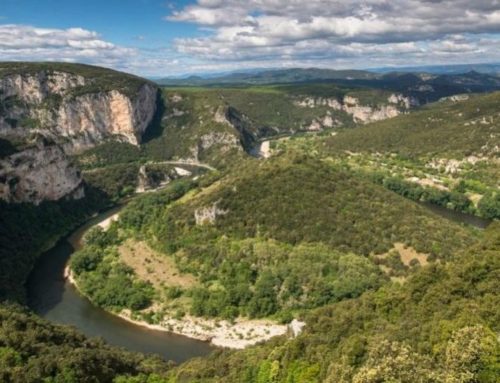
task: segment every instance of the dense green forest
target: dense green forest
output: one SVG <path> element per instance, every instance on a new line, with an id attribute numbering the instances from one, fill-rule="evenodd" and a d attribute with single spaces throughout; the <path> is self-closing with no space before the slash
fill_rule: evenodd
<path id="1" fill-rule="evenodd" d="M 311 312 L 305 320 L 308 324 L 304 333 L 294 340 L 277 339 L 267 344 L 250 348 L 241 352 L 228 352 L 216 353 L 207 358 L 188 362 L 172 371 L 170 381 L 179 382 L 355 382 L 496 382 L 500 373 L 500 347 L 496 335 L 500 329 L 498 282 L 500 275 L 500 226 L 496 222 L 485 232 L 481 242 L 463 251 L 457 251 L 453 260 L 444 264 L 437 263 L 419 270 L 403 284 L 389 284 L 374 292 L 367 292 L 358 298 L 344 301 Z"/>
<path id="2" fill-rule="evenodd" d="M 143 196 L 133 201 L 122 211 L 119 223 L 105 233 L 96 233 L 97 241 L 90 242 L 73 259 L 81 289 L 98 305 L 111 309 L 129 308 L 137 312 L 155 302 L 163 304 L 164 310 L 208 317 L 271 317 L 287 322 L 304 310 L 355 297 L 368 290 L 375 290 L 388 282 L 390 276 L 409 276 L 422 265 L 416 259 L 409 267 L 403 264 L 397 251 L 393 262 L 383 261 L 377 257 L 392 250 L 397 242 L 422 253 L 428 261 L 452 259 L 456 251 L 475 242 L 477 235 L 475 231 L 439 219 L 421 207 L 404 199 L 365 179 L 348 173 L 340 168 L 300 155 L 279 157 L 264 163 L 251 160 L 239 164 L 237 176 L 232 173 L 203 189 L 194 190 L 177 202 L 172 202 L 188 190 L 181 182 L 156 195 Z M 194 276 L 200 282 L 191 287 L 169 286 L 164 291 L 151 292 L 152 286 L 137 279 L 132 270 L 121 263 L 117 246 L 132 237 L 141 240 L 146 239 L 150 245 L 174 259 L 180 271 Z M 214 212 L 213 222 L 196 221 L 196 215 L 208 210 Z M 377 265 L 382 263 L 389 267 L 389 274 Z M 149 309 L 146 318 L 152 321 Z"/>
<path id="3" fill-rule="evenodd" d="M 30 312 L 26 309 L 14 304 L 2 304 L 0 308 L 0 381 L 7 383 L 79 383 L 112 382 L 118 374 L 134 375 L 145 374 L 155 376 L 157 372 L 164 374 L 169 370 L 169 365 L 158 357 L 142 355 L 111 347 L 105 344 L 103 340 L 95 338 L 90 339 L 73 329 L 65 326 L 54 325 Z"/>

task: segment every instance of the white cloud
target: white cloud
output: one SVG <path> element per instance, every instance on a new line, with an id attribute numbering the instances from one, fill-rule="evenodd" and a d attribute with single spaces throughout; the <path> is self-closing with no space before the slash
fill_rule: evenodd
<path id="1" fill-rule="evenodd" d="M 238 70 L 244 68 L 258 68 L 310 66 L 329 68 L 361 68 L 391 65 L 409 65 L 500 61 L 500 0 L 244 0 L 199 0 L 193 4 L 172 12 L 166 19 L 171 22 L 194 23 L 199 29 L 201 37 L 185 38 L 181 36 L 170 47 L 148 49 L 122 46 L 106 40 L 97 32 L 81 28 L 57 29 L 14 24 L 0 24 L 0 60 L 64 61 L 81 62 L 109 67 L 143 75 L 169 75 L 210 71 Z M 143 37 L 137 36 L 136 43 Z"/>
<path id="2" fill-rule="evenodd" d="M 144 75 L 154 75 L 167 72 L 176 63 L 175 54 L 161 50 L 150 51 L 120 46 L 104 40 L 97 32 L 79 28 L 60 29 L 46 28 L 38 28 L 26 25 L 7 24 L 0 26 L 0 61 L 52 61 L 79 62 L 102 66 Z"/>
<path id="3" fill-rule="evenodd" d="M 180 38 L 175 41 L 175 47 L 181 53 L 211 62 L 244 61 L 248 66 L 261 61 L 268 61 L 267 67 L 312 61 L 315 57 L 319 65 L 327 62 L 333 65 L 341 63 L 348 64 L 351 57 L 351 66 L 360 66 L 358 59 L 366 61 L 364 67 L 370 60 L 392 64 L 406 60 L 406 64 L 413 64 L 414 60 L 429 63 L 447 56 L 450 60 L 463 61 L 467 60 L 488 61 L 500 59 L 498 49 L 498 35 L 487 43 L 483 36 L 500 33 L 500 0 L 307 0 L 200 0 L 195 4 L 172 13 L 167 19 L 173 21 L 191 22 L 202 27 L 210 26 L 211 30 L 205 37 L 191 38 Z M 457 35 L 466 36 L 460 41 L 452 37 Z"/>

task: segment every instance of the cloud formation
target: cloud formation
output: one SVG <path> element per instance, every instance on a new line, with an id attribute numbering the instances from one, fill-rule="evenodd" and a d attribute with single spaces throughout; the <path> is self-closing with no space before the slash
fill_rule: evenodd
<path id="1" fill-rule="evenodd" d="M 199 0 L 180 9 L 169 7 L 171 13 L 164 18 L 169 22 L 194 24 L 198 31 L 198 37 L 178 37 L 172 44 L 161 47 L 148 46 L 139 34 L 131 43 L 142 47 L 125 47 L 106 40 L 97 32 L 78 27 L 63 29 L 14 24 L 0 24 L 0 60 L 62 61 L 81 62 L 109 67 L 148 76 L 235 70 L 246 68 L 310 67 L 337 68 L 364 68 L 386 66 L 486 62 L 500 62 L 500 0 L 230 0 Z M 156 34 L 158 41 L 163 37 Z"/>
<path id="2" fill-rule="evenodd" d="M 119 46 L 107 41 L 103 40 L 97 32 L 79 28 L 60 29 L 50 28 L 38 28 L 26 25 L 6 24 L 0 26 L 0 61 L 54 61 L 79 62 L 108 67 L 129 72 L 146 75 L 159 74 L 163 70 L 177 64 L 177 60 L 170 54 L 161 49 L 149 50 Z"/>
<path id="3" fill-rule="evenodd" d="M 174 12 L 166 18 L 171 21 L 190 22 L 209 29 L 206 37 L 177 39 L 175 45 L 179 52 L 210 61 L 239 61 L 256 62 L 267 61 L 283 65 L 315 59 L 331 63 L 348 63 L 350 57 L 353 66 L 359 66 L 362 61 L 372 60 L 376 63 L 400 64 L 405 60 L 412 63 L 416 60 L 422 62 L 447 59 L 452 61 L 463 60 L 491 60 L 500 58 L 498 35 L 500 31 L 500 0 L 352 0 L 236 0 L 199 0 L 194 4 Z M 486 57 L 476 57 L 480 53 Z"/>
<path id="4" fill-rule="evenodd" d="M 36 28 L 31 26 L 7 24 L 8 25 L 0 25 L 0 55 L 3 60 L 21 60 L 29 58 L 33 60 L 46 60 L 75 61 L 81 59 L 85 59 L 91 62 L 111 62 L 124 56 L 130 56 L 135 53 L 133 49 L 120 47 L 103 40 L 99 37 L 98 33 L 80 28 L 60 29 Z"/>

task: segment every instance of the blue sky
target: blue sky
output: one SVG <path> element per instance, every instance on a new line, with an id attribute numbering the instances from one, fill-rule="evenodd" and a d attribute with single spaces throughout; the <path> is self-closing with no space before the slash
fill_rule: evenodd
<path id="1" fill-rule="evenodd" d="M 148 76 L 163 76 L 256 68 L 287 67 L 362 68 L 371 67 L 486 62 L 500 62 L 500 0 L 307 0 L 209 0 L 177 1 L 147 0 L 0 0 L 0 60 L 74 61 L 106 66 Z"/>
<path id="2" fill-rule="evenodd" d="M 0 15 L 2 24 L 17 24 L 30 25 L 42 28 L 66 28 L 79 27 L 99 32 L 103 39 L 120 45 L 145 47 L 166 46 L 170 44 L 174 38 L 183 36 L 190 37 L 201 35 L 195 23 L 168 22 L 164 18 L 174 10 L 188 5 L 190 1 L 132 0 L 86 0 L 82 1 L 68 0 L 1 0 Z"/>

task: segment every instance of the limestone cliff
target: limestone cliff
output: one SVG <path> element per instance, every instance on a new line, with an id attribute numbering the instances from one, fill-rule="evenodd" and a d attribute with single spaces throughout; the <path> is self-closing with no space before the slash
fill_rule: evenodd
<path id="1" fill-rule="evenodd" d="M 131 97 L 118 90 L 100 90 L 95 80 L 71 73 L 53 72 L 42 71 L 38 73 L 15 74 L 6 76 L 0 79 L 0 135 L 9 135 L 22 136 L 34 131 L 44 134 L 59 143 L 63 143 L 66 150 L 74 152 L 91 147 L 105 139 L 111 137 L 137 145 L 154 115 L 156 108 L 157 90 L 155 86 L 145 81 Z"/>
<path id="2" fill-rule="evenodd" d="M 348 95 L 345 96 L 341 99 L 333 98 L 311 97 L 302 97 L 294 101 L 297 106 L 306 108 L 327 107 L 333 111 L 342 111 L 352 116 L 354 122 L 364 124 L 394 117 L 418 105 L 418 100 L 401 94 L 391 94 L 384 102 L 377 105 L 373 105 L 363 104 L 358 98 Z M 319 130 L 323 127 L 331 127 L 336 125 L 330 114 L 322 118 L 326 123 L 322 123 L 318 119 L 314 121 L 309 130 Z"/>
<path id="3" fill-rule="evenodd" d="M 156 111 L 158 90 L 154 84 L 137 77 L 101 68 L 68 64 L 47 64 L 5 63 L 0 65 L 0 137 L 16 143 L 19 152 L 8 155 L 0 153 L 0 198 L 10 202 L 31 202 L 37 204 L 44 200 L 57 200 L 66 196 L 78 198 L 83 196 L 82 179 L 79 172 L 68 160 L 67 154 L 73 154 L 92 147 L 108 139 L 113 139 L 139 145 L 146 129 L 153 119 Z"/>
<path id="4" fill-rule="evenodd" d="M 36 145 L 6 157 L 0 160 L 0 198 L 8 202 L 27 202 L 38 204 L 45 200 L 55 201 L 67 196 L 76 199 L 82 198 L 84 194 L 83 182 L 79 170 L 73 166 L 62 149 L 57 145 L 40 142 Z"/>

